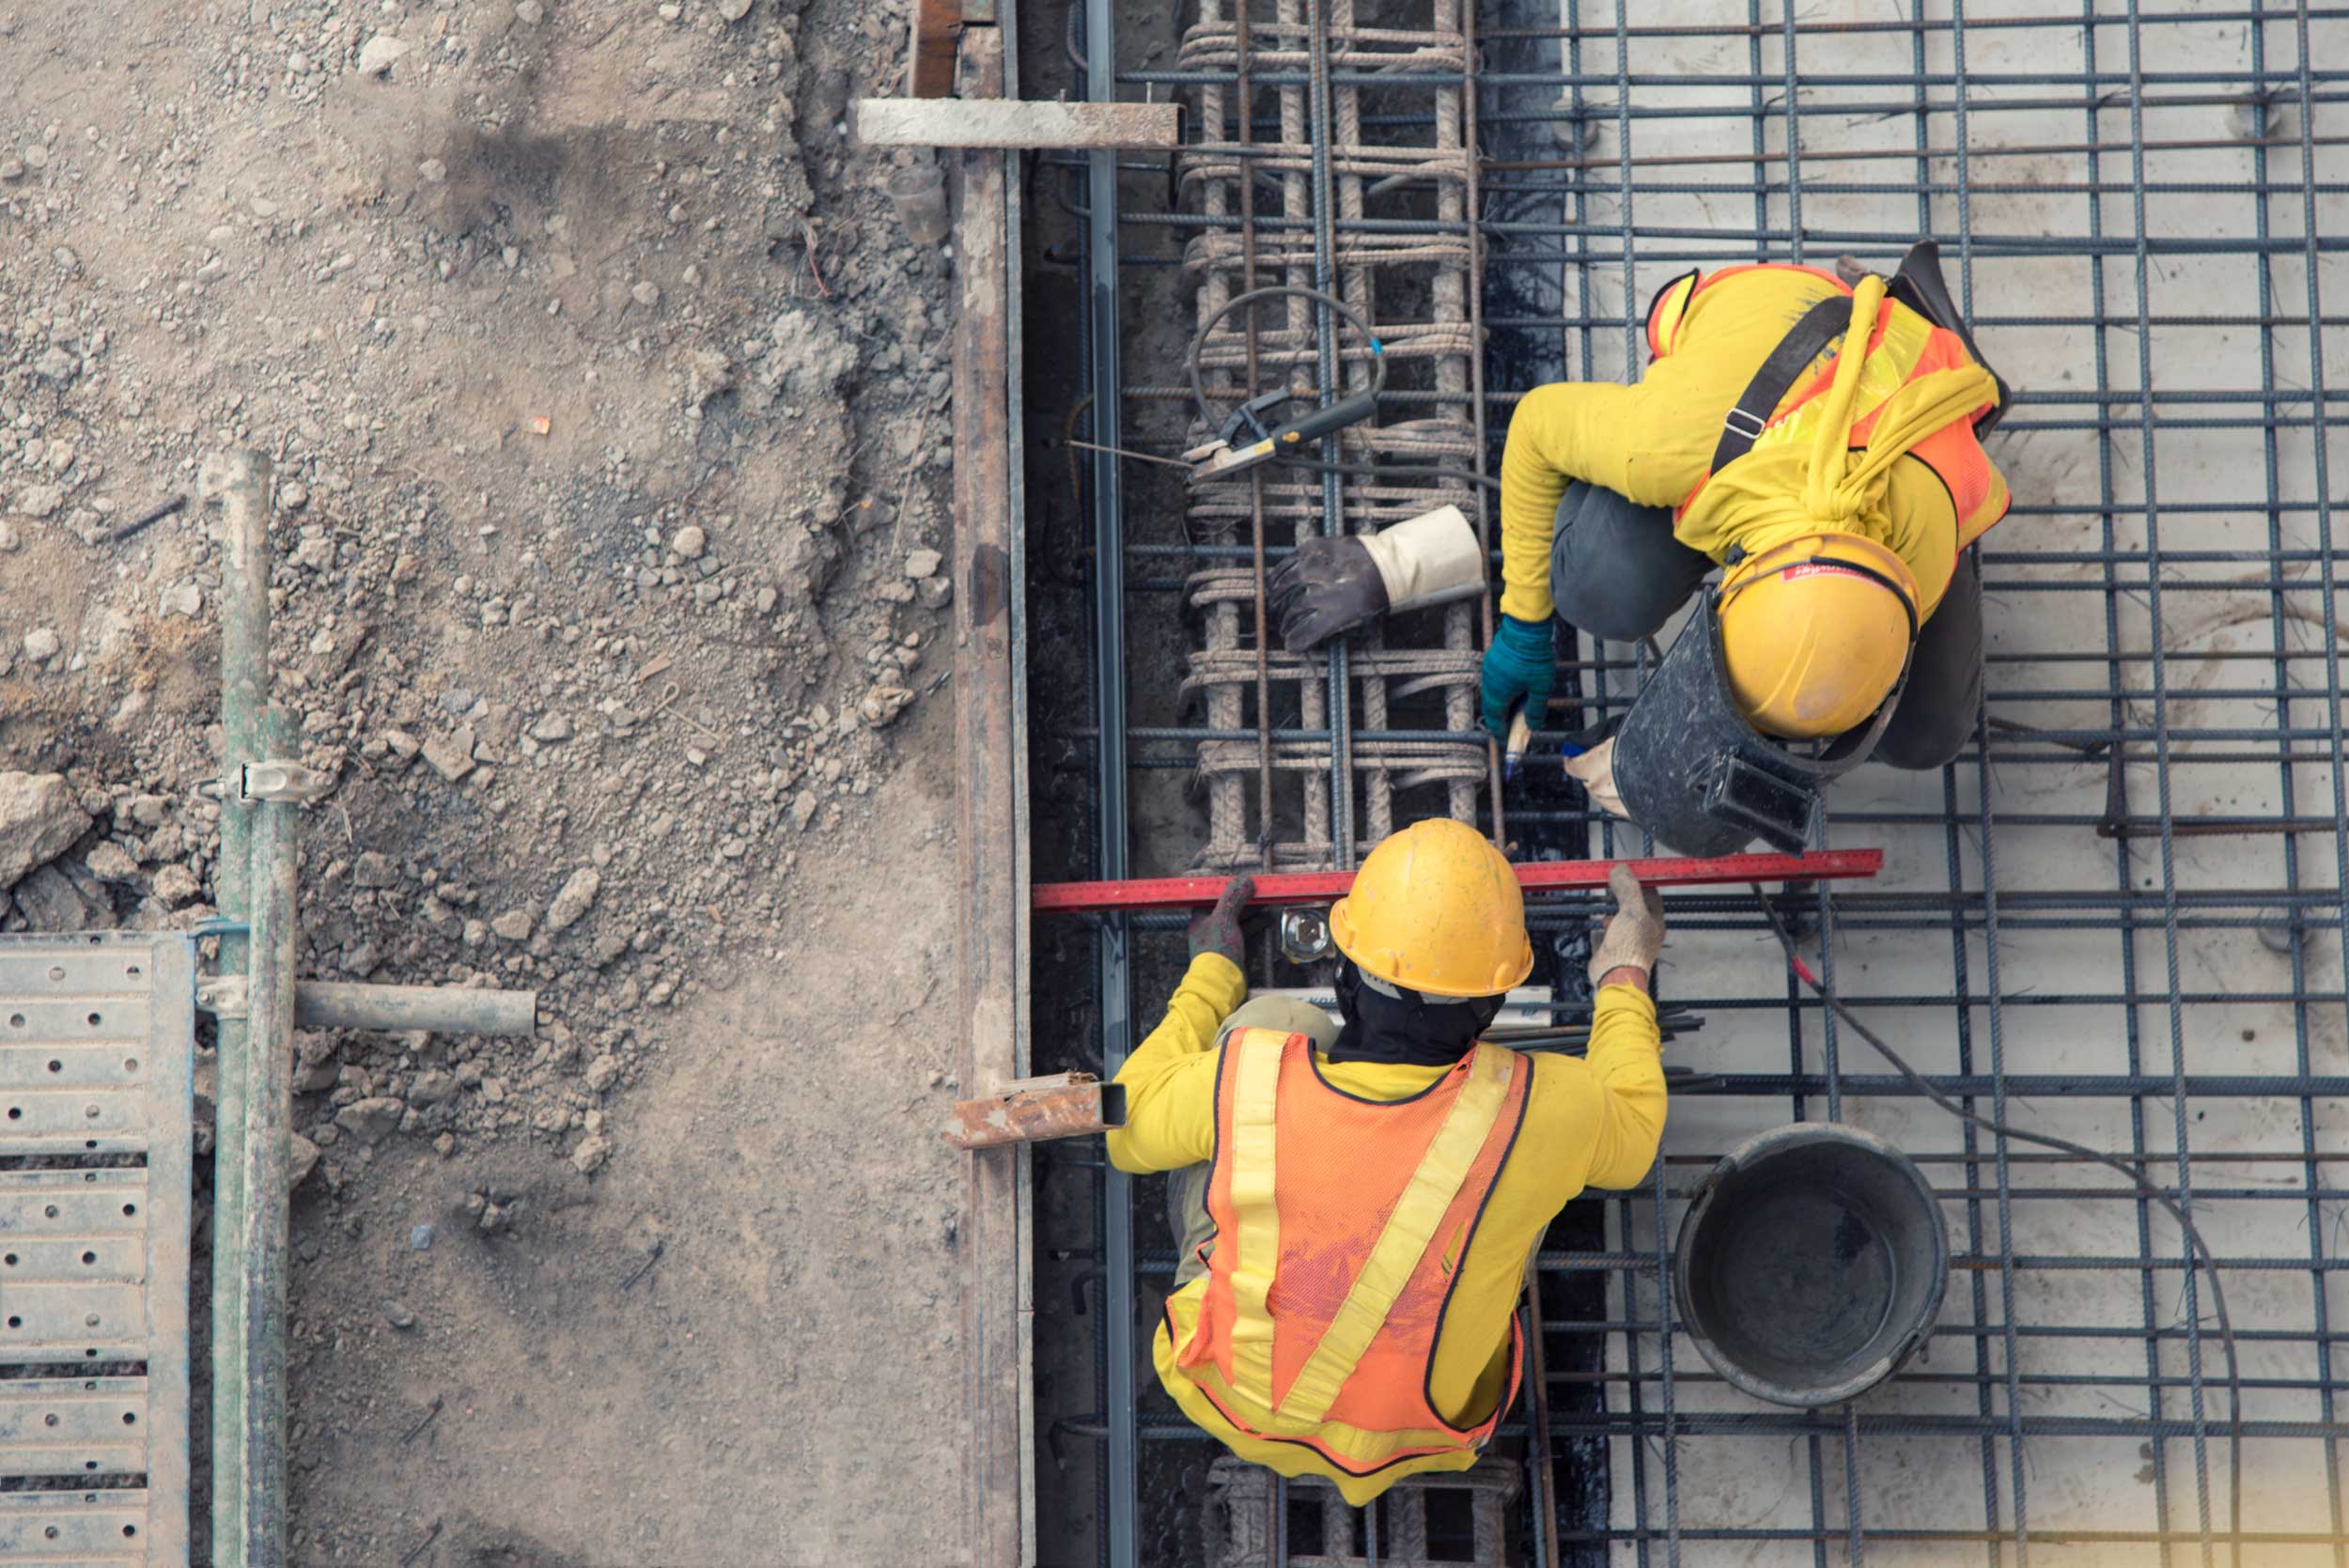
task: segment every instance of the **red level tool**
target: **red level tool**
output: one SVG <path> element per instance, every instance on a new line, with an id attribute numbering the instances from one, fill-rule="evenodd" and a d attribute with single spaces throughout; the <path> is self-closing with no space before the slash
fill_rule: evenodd
<path id="1" fill-rule="evenodd" d="M 1882 850 L 1849 849 L 1803 854 L 1743 854 L 1711 858 L 1657 858 L 1622 861 L 1567 861 L 1525 862 L 1513 868 L 1526 892 L 1604 888 L 1615 864 L 1627 864 L 1645 886 L 1665 887 L 1866 878 L 1882 870 Z M 1040 911 L 1090 912 L 1186 909 L 1214 905 L 1230 877 L 1214 876 L 1039 884 L 1033 889 L 1033 909 Z M 1256 874 L 1251 907 L 1328 904 L 1348 893 L 1354 872 Z"/>

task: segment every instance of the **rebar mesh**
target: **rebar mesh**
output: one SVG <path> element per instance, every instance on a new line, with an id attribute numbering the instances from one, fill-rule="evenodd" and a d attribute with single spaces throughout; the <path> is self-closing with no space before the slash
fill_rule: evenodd
<path id="1" fill-rule="evenodd" d="M 2341 769 L 2344 386 L 2349 388 L 2349 6 L 1907 0 L 1796 8 L 1791 0 L 1485 0 L 1449 34 L 1419 0 L 1343 17 L 1330 0 L 1268 0 L 1252 71 L 1257 146 L 1195 150 L 1182 208 L 1124 216 L 1183 230 L 1207 309 L 1236 289 L 1237 167 L 1262 159 L 1256 266 L 1267 282 L 1327 263 L 1342 280 L 1479 256 L 1485 378 L 1399 373 L 1381 407 L 1382 430 L 1503 431 L 1515 397 L 1544 380 L 1636 376 L 1647 294 L 1689 267 L 1853 256 L 1888 272 L 1914 239 L 1936 237 L 1977 339 L 2019 396 L 1991 443 L 2017 504 L 1982 548 L 1989 640 L 1984 710 L 1966 753 L 1935 774 L 1866 768 L 1832 787 L 1819 841 L 1887 850 L 1887 872 L 1862 891 L 1798 896 L 1825 976 L 1944 1091 L 1987 1115 L 2140 1159 L 2219 1253 L 2240 1355 L 2244 1538 L 2230 1543 L 2231 1396 L 2206 1286 L 2176 1225 L 2107 1171 L 1977 1132 L 1930 1106 L 1800 989 L 1749 896 L 1674 894 L 1662 994 L 1706 1020 L 1667 1056 L 1711 1076 L 1676 1090 L 1663 1155 L 1646 1188 L 1571 1204 L 1539 1260 L 1555 1508 L 1523 1487 L 1523 1549 L 1575 1563 L 2349 1563 L 2334 1356 L 2346 1332 L 2349 831 Z M 1955 1270 L 1929 1354 L 1854 1405 L 1807 1413 L 1756 1404 L 1727 1389 L 1677 1325 L 1667 1283 L 1676 1222 L 1717 1154 L 1769 1125 L 1827 1118 L 1865 1126 L 1915 1154 L 1943 1196 Z M 1464 735 L 1478 636 L 1456 609 L 1419 650 L 1369 643 L 1336 687 L 1312 660 L 1268 659 L 1291 699 L 1270 750 L 1298 824 L 1275 858 L 1321 864 L 1347 836 L 1327 757 L 1346 744 L 1361 777 L 1425 770 L 1429 790 L 1363 808 L 1354 844 L 1430 811 L 1490 810 Z M 1247 485 L 1193 507 L 1193 539 L 1133 529 L 1128 592 L 1190 593 L 1206 607 L 1205 725 L 1128 731 L 1136 767 L 1207 765 L 1212 863 L 1259 863 Z M 1389 520 L 1459 491 L 1283 474 L 1264 486 L 1272 557 L 1304 529 Z M 1539 778 L 1504 798 L 1520 852 L 1615 855 L 1647 846 Z M 1175 67 L 1126 78 L 1197 96 L 1203 137 L 1224 135 L 1238 88 L 1228 12 L 1206 7 Z M 1593 722 L 1629 701 L 1649 655 L 1582 636 L 1564 647 L 1561 709 Z M 1311 36 L 1319 22 L 1330 93 L 1363 92 L 1359 133 L 1314 135 Z M 1411 316 L 1376 283 L 1346 298 L 1431 329 L 1432 366 L 1465 361 L 1436 302 Z M 1146 1447 L 1206 1442 L 1152 1394 L 1132 1420 Z M 1146 1336 L 1170 1261 L 1145 1241 L 1129 1261 Z M 1177 922 L 1132 922 L 1145 977 L 1169 971 Z M 1572 951 L 1594 909 L 1573 902 L 1536 910 L 1537 934 Z M 1478 145 L 1473 233 L 1440 193 L 1470 188 L 1460 137 Z M 1423 178 L 1416 210 L 1369 198 L 1390 171 Z M 1367 462 L 1402 438 L 1358 431 L 1341 460 Z M 1314 163 L 1363 204 L 1313 205 Z M 1375 711 L 1370 691 L 1409 680 L 1439 689 Z M 1511 1455 L 1537 1453 L 1523 1405 L 1501 1434 Z M 1136 406 L 1172 395 L 1137 364 Z"/>
<path id="2" fill-rule="evenodd" d="M 1282 463 L 1192 490 L 1188 514 L 1190 541 L 1249 547 L 1190 571 L 1185 585 L 1204 639 L 1186 683 L 1204 692 L 1207 730 L 1247 738 L 1203 739 L 1197 752 L 1208 805 L 1208 838 L 1198 863 L 1218 868 L 1348 865 L 1398 824 L 1434 812 L 1473 821 L 1489 763 L 1471 714 L 1480 640 L 1475 607 L 1455 603 L 1397 639 L 1428 644 L 1398 660 L 1379 627 L 1361 649 L 1340 646 L 1300 657 L 1267 649 L 1256 612 L 1262 544 L 1292 547 L 1311 534 L 1372 532 L 1449 503 L 1479 517 L 1485 429 L 1474 396 L 1473 239 L 1467 220 L 1477 176 L 1467 149 L 1466 38 L 1455 0 L 1401 26 L 1361 25 L 1354 1 L 1306 0 L 1204 0 L 1178 50 L 1176 71 L 1202 131 L 1177 164 L 1197 210 L 1135 218 L 1180 225 L 1205 335 L 1194 350 L 1218 412 L 1273 391 L 1368 387 L 1373 346 L 1299 293 L 1227 312 L 1235 298 L 1276 286 L 1335 294 L 1375 331 L 1394 391 L 1430 391 L 1438 400 L 1423 411 L 1353 427 L 1324 441 L 1306 463 Z M 1446 734 L 1402 741 L 1361 741 L 1349 729 L 1388 730 L 1392 703 L 1424 696 Z M 1407 236 L 1377 232 L 1391 219 L 1418 225 Z"/>

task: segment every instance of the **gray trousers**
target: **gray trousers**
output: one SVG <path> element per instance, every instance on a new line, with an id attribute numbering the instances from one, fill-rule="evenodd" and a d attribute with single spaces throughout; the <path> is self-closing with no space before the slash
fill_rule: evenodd
<path id="1" fill-rule="evenodd" d="M 1640 505 L 1610 490 L 1576 480 L 1556 511 L 1550 584 L 1558 618 L 1610 642 L 1631 642 L 1653 635 L 1714 569 L 1711 559 L 1674 538 L 1671 508 Z M 1983 629 L 1979 566 L 1971 552 L 1963 552 L 1946 594 L 1919 634 L 1906 687 L 1874 755 L 1895 768 L 1931 770 L 1952 761 L 1973 733 L 1983 686 Z"/>
<path id="2" fill-rule="evenodd" d="M 1177 1265 L 1174 1284 L 1178 1290 L 1206 1270 L 1199 1254 L 1214 1229 L 1206 1203 L 1211 1163 L 1203 1162 L 1170 1172 L 1167 1193 L 1169 1225 L 1177 1241 Z M 1245 1002 L 1226 1017 L 1215 1043 L 1219 1048 L 1234 1031 L 1245 1028 L 1263 1028 L 1307 1034 L 1315 1048 L 1326 1053 L 1335 1043 L 1340 1028 L 1325 1010 L 1291 997 L 1264 997 Z"/>

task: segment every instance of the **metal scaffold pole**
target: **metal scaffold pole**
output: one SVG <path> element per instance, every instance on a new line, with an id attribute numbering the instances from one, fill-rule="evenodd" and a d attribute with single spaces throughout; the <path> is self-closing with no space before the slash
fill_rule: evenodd
<path id="1" fill-rule="evenodd" d="M 245 1265 L 248 1253 L 245 1148 L 252 1100 L 252 1045 L 248 1019 L 232 1009 L 218 1018 L 212 1303 L 212 1557 L 220 1566 L 279 1560 L 282 1551 L 255 1558 L 254 1545 L 282 1540 L 283 1474 L 282 1419 L 266 1423 L 277 1434 L 274 1484 L 249 1467 L 248 1437 L 262 1414 L 246 1363 L 257 1330 Z M 262 755 L 262 721 L 268 683 L 271 460 L 262 453 L 239 450 L 219 460 L 210 489 L 220 513 L 223 577 L 222 717 L 225 743 L 221 781 L 222 852 L 216 882 L 217 905 L 228 927 L 220 938 L 219 967 L 225 975 L 241 975 L 248 970 L 251 872 L 257 806 L 243 799 L 242 765 Z"/>
<path id="2" fill-rule="evenodd" d="M 536 993 L 468 988 L 298 982 L 300 810 L 333 787 L 333 780 L 296 762 L 301 732 L 291 714 L 269 704 L 271 461 L 263 453 L 236 450 L 207 463 L 203 489 L 218 514 L 223 569 L 222 850 L 215 889 L 222 917 L 216 974 L 196 986 L 195 1005 L 216 1018 L 217 1074 L 211 1319 L 211 1559 L 218 1568 L 278 1568 L 286 1562 L 288 1505 L 286 1348 L 292 1173 L 291 1079 L 296 1029 L 423 1029 L 470 1034 L 528 1035 L 536 1030 Z"/>

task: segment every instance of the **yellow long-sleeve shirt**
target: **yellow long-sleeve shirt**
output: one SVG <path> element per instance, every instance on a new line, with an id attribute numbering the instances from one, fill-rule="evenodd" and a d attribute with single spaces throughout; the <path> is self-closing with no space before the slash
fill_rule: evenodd
<path id="1" fill-rule="evenodd" d="M 1656 1158 L 1667 1110 L 1655 1005 L 1643 989 L 1618 984 L 1600 990 L 1587 1056 L 1528 1055 L 1532 1077 L 1522 1127 L 1469 1248 L 1438 1342 L 1429 1390 L 1437 1411 L 1457 1426 L 1482 1419 L 1505 1389 L 1509 1326 L 1531 1254 L 1554 1215 L 1587 1186 L 1626 1188 L 1640 1183 Z M 1211 1048 L 1221 1023 L 1246 996 L 1245 978 L 1230 961 L 1211 953 L 1194 958 L 1162 1021 L 1115 1075 L 1127 1094 L 1127 1124 L 1107 1135 L 1108 1154 L 1117 1169 L 1135 1173 L 1174 1170 L 1209 1160 L 1215 1146 L 1217 1057 Z M 1161 1381 L 1189 1418 L 1242 1457 L 1285 1475 L 1325 1475 L 1358 1507 L 1410 1472 L 1470 1467 L 1472 1452 L 1401 1462 L 1366 1479 L 1344 1475 L 1301 1444 L 1251 1439 L 1237 1432 L 1175 1365 L 1175 1336 L 1187 1341 L 1197 1320 L 1192 1298 L 1177 1295 L 1153 1341 L 1154 1360 Z M 1396 1063 L 1332 1063 L 1316 1052 L 1321 1077 L 1333 1087 L 1366 1099 L 1397 1100 L 1425 1091 L 1447 1068 Z"/>
<path id="2" fill-rule="evenodd" d="M 1653 361 L 1637 385 L 1569 381 L 1536 387 L 1520 401 L 1512 418 L 1503 458 L 1501 503 L 1504 614 L 1539 623 L 1554 613 L 1549 582 L 1555 512 L 1571 480 L 1605 487 L 1641 505 L 1679 506 L 1706 474 L 1727 414 L 1772 350 L 1813 303 L 1840 291 L 1826 278 L 1804 271 L 1774 268 L 1736 273 L 1697 291 L 1679 325 L 1672 353 Z M 1920 620 L 1937 607 L 1955 566 L 1958 517 L 1946 487 L 1921 459 L 1904 456 L 1891 468 L 1881 531 L 1864 530 L 1904 558 L 1920 587 Z M 1705 530 L 1689 519 L 1674 529 L 1681 542 L 1720 563 L 1740 543 L 1758 548 L 1737 529 Z M 1813 370 L 1830 362 L 1823 351 Z"/>

